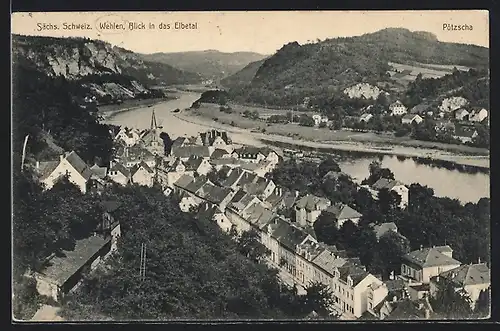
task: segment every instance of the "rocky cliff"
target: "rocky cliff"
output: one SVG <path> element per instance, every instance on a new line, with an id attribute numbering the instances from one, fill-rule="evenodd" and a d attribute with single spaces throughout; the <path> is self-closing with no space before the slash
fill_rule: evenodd
<path id="1" fill-rule="evenodd" d="M 60 76 L 69 81 L 77 81 L 88 87 L 97 98 L 107 96 L 112 99 L 126 99 L 153 94 L 149 87 L 155 85 L 189 84 L 199 82 L 202 78 L 197 74 L 183 71 L 164 64 L 146 61 L 136 54 L 127 50 L 102 41 L 85 38 L 61 38 L 22 36 L 14 35 L 12 39 L 13 61 L 17 64 L 28 68 L 34 69 L 51 77 Z"/>
<path id="2" fill-rule="evenodd" d="M 342 92 L 350 98 L 355 98 L 359 99 L 363 98 L 376 100 L 381 93 L 388 95 L 388 93 L 380 89 L 376 86 L 371 85 L 366 83 L 360 83 L 353 86 L 346 88 Z"/>

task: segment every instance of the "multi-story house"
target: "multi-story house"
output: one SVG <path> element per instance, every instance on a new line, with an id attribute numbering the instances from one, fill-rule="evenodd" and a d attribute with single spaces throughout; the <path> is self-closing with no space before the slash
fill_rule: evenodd
<path id="1" fill-rule="evenodd" d="M 319 197 L 309 194 L 299 199 L 296 203 L 294 208 L 295 208 L 296 223 L 302 226 L 312 226 L 323 210 L 325 210 L 331 205 L 331 201 L 325 198 Z"/>
<path id="2" fill-rule="evenodd" d="M 184 162 L 185 167 L 185 171 L 192 171 L 198 174 L 199 175 L 206 175 L 212 170 L 212 166 L 206 158 L 195 156 L 194 155 Z"/>
<path id="3" fill-rule="evenodd" d="M 427 248 L 422 247 L 418 250 L 413 251 L 403 256 L 401 267 L 401 277 L 411 283 L 429 284 L 431 278 L 440 274 L 445 271 L 459 267 L 462 264 L 451 256 L 453 251 L 450 246 L 446 245 L 447 246 L 438 246 Z"/>
<path id="4" fill-rule="evenodd" d="M 114 182 L 124 186 L 128 185 L 130 183 L 131 179 L 130 171 L 124 166 L 120 163 L 111 161 L 110 164 L 110 169 L 108 173 L 108 177 Z"/>
<path id="5" fill-rule="evenodd" d="M 355 210 L 351 207 L 345 204 L 341 203 L 337 203 L 327 207 L 324 211 L 330 215 L 332 215 L 333 220 L 338 228 L 342 227 L 343 223 L 349 220 L 355 224 L 358 224 L 360 218 L 361 218 L 362 214 Z"/>
<path id="6" fill-rule="evenodd" d="M 141 162 L 133 167 L 130 172 L 132 183 L 144 186 L 152 187 L 154 182 L 155 172 L 155 171 L 148 166 L 145 162 Z"/>
<path id="7" fill-rule="evenodd" d="M 445 286 L 446 282 L 451 282 L 455 288 L 463 290 L 467 294 L 471 301 L 471 308 L 474 309 L 481 292 L 489 289 L 491 285 L 491 276 L 489 267 L 484 263 L 478 263 L 476 264 L 463 265 L 443 272 L 438 275 L 431 278 L 430 281 L 430 292 L 431 296 L 435 296 L 439 289 Z"/>
<path id="8" fill-rule="evenodd" d="M 87 193 L 88 183 L 93 173 L 90 168 L 80 157 L 74 150 L 73 152 L 61 154 L 58 161 L 36 162 L 35 169 L 39 176 L 39 180 L 44 184 L 45 189 L 49 189 L 53 187 L 56 182 L 66 175 L 68 176 L 68 180 L 78 187 L 82 193 Z"/>
<path id="9" fill-rule="evenodd" d="M 401 116 L 407 113 L 407 107 L 405 107 L 399 100 L 397 101 L 396 101 L 389 106 L 390 114 L 393 116 Z"/>

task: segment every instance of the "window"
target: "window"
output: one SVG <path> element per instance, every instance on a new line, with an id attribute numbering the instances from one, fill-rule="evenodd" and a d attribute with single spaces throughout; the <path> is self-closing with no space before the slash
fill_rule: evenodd
<path id="1" fill-rule="evenodd" d="M 369 306 L 369 308 L 372 309 L 373 307 L 373 305 L 370 301 Z"/>

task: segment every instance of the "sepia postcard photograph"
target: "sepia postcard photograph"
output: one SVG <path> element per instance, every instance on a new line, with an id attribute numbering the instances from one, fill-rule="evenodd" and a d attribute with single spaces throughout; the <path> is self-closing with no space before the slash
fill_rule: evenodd
<path id="1" fill-rule="evenodd" d="M 491 316 L 489 12 L 485 10 L 393 11 L 18 12 L 11 14 L 12 105 L 12 322 L 178 321 L 330 321 L 334 322 L 484 320 Z"/>

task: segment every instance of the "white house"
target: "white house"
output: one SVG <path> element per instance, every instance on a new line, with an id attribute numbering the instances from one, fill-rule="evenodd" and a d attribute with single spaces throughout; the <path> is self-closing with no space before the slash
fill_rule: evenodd
<path id="1" fill-rule="evenodd" d="M 126 146 L 130 147 L 135 145 L 139 142 L 140 138 L 140 133 L 138 130 L 134 129 L 130 129 L 122 126 L 118 133 L 113 140 L 118 141 L 122 141 Z"/>
<path id="2" fill-rule="evenodd" d="M 154 174 L 155 176 L 154 170 L 149 167 L 145 162 L 142 162 L 137 165 L 133 167 L 131 171 L 131 175 L 132 183 L 144 186 L 152 187 L 153 186 L 154 178 Z"/>
<path id="3" fill-rule="evenodd" d="M 416 114 L 407 114 L 403 116 L 401 120 L 402 122 L 402 124 L 411 124 L 415 122 L 416 124 L 420 124 L 423 120 L 423 119 L 420 115 Z"/>
<path id="4" fill-rule="evenodd" d="M 110 168 L 108 172 L 108 176 L 112 181 L 117 183 L 123 186 L 126 186 L 130 181 L 130 171 L 120 163 L 110 162 Z"/>
<path id="5" fill-rule="evenodd" d="M 452 251 L 451 247 L 446 245 L 447 246 L 438 246 L 427 248 L 422 247 L 418 250 L 413 251 L 403 256 L 401 267 L 401 277 L 407 280 L 411 283 L 429 284 L 431 278 L 437 276 L 443 272 L 459 267 L 462 263 L 452 257 Z"/>
<path id="6" fill-rule="evenodd" d="M 455 119 L 458 120 L 463 121 L 461 120 L 466 120 L 469 113 L 466 109 L 462 108 L 461 108 L 455 111 Z"/>
<path id="7" fill-rule="evenodd" d="M 313 121 L 314 119 L 315 125 L 315 126 L 319 126 L 322 123 L 328 123 L 328 118 L 324 116 L 318 115 L 320 114 L 316 114 L 312 116 Z"/>
<path id="8" fill-rule="evenodd" d="M 481 122 L 486 118 L 488 117 L 488 111 L 484 108 L 473 108 L 469 115 L 469 121 L 474 122 Z"/>
<path id="9" fill-rule="evenodd" d="M 380 190 L 385 189 L 395 192 L 400 196 L 401 200 L 399 206 L 402 210 L 407 207 L 409 199 L 409 191 L 408 187 L 404 184 L 396 180 L 392 180 L 384 178 L 380 178 L 379 180 L 372 185 L 373 193 L 375 198 L 378 198 L 378 195 L 376 195 Z"/>
<path id="10" fill-rule="evenodd" d="M 373 119 L 373 115 L 369 113 L 364 113 L 366 114 L 362 114 L 359 119 L 360 122 L 369 122 L 372 117 Z"/>
<path id="11" fill-rule="evenodd" d="M 389 108 L 391 116 L 399 116 L 403 115 L 407 113 L 407 108 L 400 100 L 396 101 L 389 106 Z"/>
<path id="12" fill-rule="evenodd" d="M 441 273 L 437 276 L 432 277 L 430 280 L 430 292 L 431 296 L 435 296 L 437 292 L 444 284 L 443 280 L 447 280 L 453 284 L 457 289 L 461 289 L 465 291 L 471 300 L 471 308 L 475 308 L 475 305 L 479 297 L 481 292 L 489 289 L 491 285 L 491 276 L 489 267 L 483 263 L 464 265 L 458 267 Z"/>
<path id="13" fill-rule="evenodd" d="M 65 175 L 68 175 L 69 181 L 76 185 L 84 194 L 87 190 L 87 184 L 93 173 L 90 168 L 78 155 L 74 150 L 72 152 L 61 155 L 60 156 L 58 161 L 37 162 L 35 167 L 40 176 L 40 180 L 44 185 L 46 189 L 51 189 L 58 180 Z"/>

